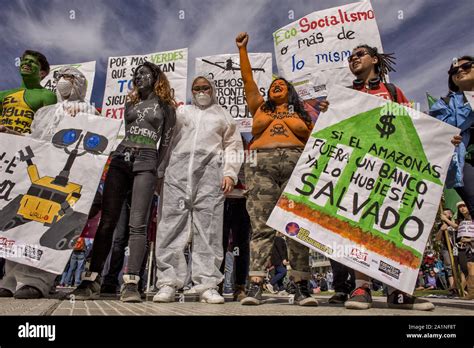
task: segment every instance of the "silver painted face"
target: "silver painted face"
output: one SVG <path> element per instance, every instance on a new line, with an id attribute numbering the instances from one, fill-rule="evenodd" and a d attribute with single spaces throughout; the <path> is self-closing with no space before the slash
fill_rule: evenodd
<path id="1" fill-rule="evenodd" d="M 154 80 L 152 72 L 150 68 L 146 66 L 141 66 L 137 71 L 134 80 L 134 85 L 140 89 L 145 89 L 152 88 L 154 84 Z"/>

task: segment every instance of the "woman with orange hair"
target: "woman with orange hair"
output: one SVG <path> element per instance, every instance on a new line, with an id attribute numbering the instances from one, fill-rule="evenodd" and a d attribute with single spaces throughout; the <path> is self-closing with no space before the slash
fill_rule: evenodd
<path id="1" fill-rule="evenodd" d="M 93 246 L 89 271 L 83 274 L 82 282 L 72 294 L 76 300 L 98 299 L 100 292 L 100 276 L 111 247 L 113 233 L 120 215 L 122 205 L 127 196 L 127 192 L 131 192 L 129 253 L 127 272 L 124 276 L 124 286 L 121 292 L 121 300 L 125 302 L 141 302 L 138 286 L 140 268 L 145 255 L 146 245 L 146 226 L 157 178 L 163 178 L 172 134 L 176 119 L 175 104 L 169 83 L 165 75 L 158 66 L 146 61 L 135 70 L 133 78 L 134 87 L 129 95 L 125 108 L 125 138 L 111 155 L 111 162 L 104 186 L 102 206 L 102 215 Z M 160 141 L 160 147 L 157 151 L 157 142 Z"/>

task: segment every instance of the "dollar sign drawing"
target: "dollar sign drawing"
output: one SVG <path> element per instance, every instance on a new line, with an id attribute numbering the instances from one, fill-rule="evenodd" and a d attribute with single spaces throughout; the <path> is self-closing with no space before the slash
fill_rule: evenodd
<path id="1" fill-rule="evenodd" d="M 376 129 L 380 132 L 380 136 L 382 139 L 385 135 L 387 139 L 388 139 L 390 135 L 394 133 L 396 129 L 392 122 L 395 117 L 394 115 L 384 115 L 380 117 L 380 121 L 383 125 L 376 124 Z"/>

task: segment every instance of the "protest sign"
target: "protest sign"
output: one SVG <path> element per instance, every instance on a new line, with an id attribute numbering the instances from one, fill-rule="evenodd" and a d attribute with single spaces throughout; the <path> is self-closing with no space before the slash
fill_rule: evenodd
<path id="1" fill-rule="evenodd" d="M 148 61 L 159 66 L 166 75 L 174 92 L 175 100 L 181 104 L 186 102 L 187 62 L 188 53 L 186 48 L 171 51 L 151 53 L 144 55 L 135 55 L 116 57 L 109 57 L 106 78 L 106 85 L 103 102 L 102 111 L 102 115 L 109 118 L 122 119 L 127 95 L 133 88 L 132 78 L 136 67 Z"/>
<path id="2" fill-rule="evenodd" d="M 384 99 L 339 86 L 333 86 L 327 98 L 331 103 L 329 110 L 320 117 L 286 187 L 268 221 L 268 225 L 324 255 L 407 293 L 412 294 L 424 251 L 438 208 L 448 167 L 453 153 L 452 137 L 458 133 L 458 129 L 415 110 Z"/>
<path id="3" fill-rule="evenodd" d="M 66 117 L 59 123 L 51 142 L 2 133 L 0 135 L 0 203 L 0 257 L 58 274 L 62 273 L 69 259 L 75 241 L 84 228 L 108 155 L 114 149 L 117 135 L 122 122 L 79 112 L 75 117 Z"/>
<path id="4" fill-rule="evenodd" d="M 353 50 L 357 45 L 364 44 L 375 47 L 382 53 L 382 46 L 374 12 L 369 1 L 363 1 L 312 13 L 278 30 L 273 33 L 276 59 L 279 74 L 291 81 L 303 76 L 317 73 L 324 84 L 328 81 L 349 86 L 353 78 L 348 67 L 348 58 Z"/>
<path id="5" fill-rule="evenodd" d="M 56 86 L 55 75 L 57 71 L 61 68 L 66 66 L 70 66 L 76 68 L 83 73 L 86 79 L 87 83 L 86 98 L 85 96 L 86 101 L 90 101 L 93 87 L 96 68 L 96 61 L 91 61 L 89 62 L 74 64 L 52 65 L 50 68 L 50 73 L 41 81 L 41 85 L 55 93 L 56 91 Z"/>
<path id="6" fill-rule="evenodd" d="M 196 75 L 208 76 L 215 82 L 217 101 L 222 107 L 226 108 L 239 125 L 240 132 L 250 132 L 252 125 L 252 116 L 249 111 L 247 103 L 245 98 L 244 85 L 241 75 L 240 66 L 240 59 L 238 54 L 225 54 L 196 58 Z M 270 53 L 250 53 L 249 58 L 252 67 L 253 77 L 263 97 L 266 97 L 268 88 L 272 81 L 272 58 Z"/>

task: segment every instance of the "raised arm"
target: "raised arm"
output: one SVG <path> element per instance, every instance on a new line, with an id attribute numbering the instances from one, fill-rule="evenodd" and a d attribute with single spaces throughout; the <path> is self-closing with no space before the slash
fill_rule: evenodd
<path id="1" fill-rule="evenodd" d="M 250 112 L 254 116 L 259 107 L 264 103 L 264 99 L 259 92 L 258 87 L 253 78 L 252 69 L 249 59 L 247 49 L 247 45 L 249 38 L 247 33 L 242 32 L 237 35 L 236 39 L 236 43 L 239 50 L 241 73 L 244 84 L 246 97 Z"/>

